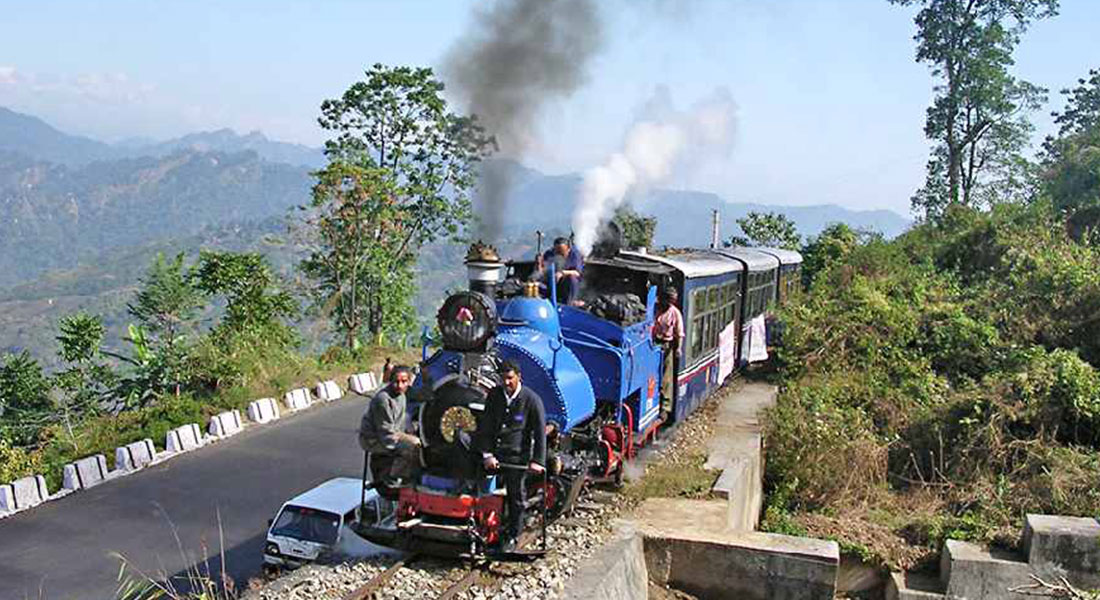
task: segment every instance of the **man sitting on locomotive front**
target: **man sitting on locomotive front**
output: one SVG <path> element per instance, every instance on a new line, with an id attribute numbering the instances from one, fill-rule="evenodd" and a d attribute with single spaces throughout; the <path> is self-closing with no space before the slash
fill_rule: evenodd
<path id="1" fill-rule="evenodd" d="M 394 487 L 411 481 L 419 466 L 420 438 L 406 432 L 406 394 L 413 380 L 412 370 L 406 366 L 397 366 L 392 368 L 388 385 L 376 393 L 370 400 L 367 411 L 362 418 L 359 433 L 360 446 L 370 454 L 372 480 L 388 487 Z"/>
<path id="2" fill-rule="evenodd" d="M 522 530 L 526 495 L 525 479 L 528 472 L 539 474 L 544 471 L 546 462 L 546 421 L 542 400 L 535 392 L 523 386 L 520 368 L 511 360 L 502 362 L 498 369 L 503 383 L 490 391 L 487 398 L 484 426 L 478 428 L 477 448 L 481 450 L 485 469 L 490 472 L 500 470 L 507 493 L 507 511 L 502 550 L 507 553 L 514 550 L 517 537 Z"/>

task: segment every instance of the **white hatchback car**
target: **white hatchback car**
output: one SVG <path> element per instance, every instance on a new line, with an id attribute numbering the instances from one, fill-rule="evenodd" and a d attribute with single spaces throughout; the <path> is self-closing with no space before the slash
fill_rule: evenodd
<path id="1" fill-rule="evenodd" d="M 363 496 L 361 479 L 342 477 L 329 480 L 287 501 L 270 522 L 264 552 L 265 566 L 294 568 L 316 560 L 323 554 L 359 557 L 385 553 L 388 549 L 372 544 L 356 535 L 349 527 L 358 515 Z M 380 498 L 374 490 L 368 490 L 365 495 L 363 520 L 368 523 L 378 523 L 392 515 L 392 503 Z"/>

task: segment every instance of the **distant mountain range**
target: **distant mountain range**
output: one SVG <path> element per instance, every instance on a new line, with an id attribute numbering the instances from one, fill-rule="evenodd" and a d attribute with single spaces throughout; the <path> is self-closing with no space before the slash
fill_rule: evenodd
<path id="1" fill-rule="evenodd" d="M 660 246 L 706 246 L 711 241 L 712 210 L 719 210 L 721 239 L 728 239 L 741 231 L 735 221 L 751 212 L 779 212 L 791 219 L 804 238 L 818 233 L 831 223 L 844 222 L 853 227 L 877 231 L 888 237 L 895 237 L 910 227 L 911 221 L 890 210 L 857 211 L 834 205 L 784 206 L 730 202 L 713 193 L 682 190 L 655 189 L 627 199 L 637 211 L 658 218 L 654 242 Z M 576 174 L 551 176 L 514 163 L 508 166 L 514 174 L 510 179 L 513 185 L 508 204 L 509 208 L 503 220 L 504 233 L 509 236 L 528 234 L 535 229 L 568 231 L 571 226 L 574 201 L 578 194 L 583 177 Z"/>
<path id="2" fill-rule="evenodd" d="M 312 180 L 310 172 L 325 160 L 319 149 L 272 141 L 257 132 L 242 136 L 228 130 L 194 134 L 163 142 L 135 139 L 113 145 L 61 132 L 37 118 L 0 108 L 0 351 L 28 348 L 44 359 L 52 355 L 53 331 L 49 328 L 62 315 L 82 308 L 105 315 L 113 327 L 126 320 L 125 303 L 156 251 L 196 253 L 200 247 L 259 250 L 268 254 L 283 274 L 291 274 L 299 253 L 294 246 L 278 238 L 289 210 L 308 201 Z M 658 217 L 657 245 L 706 245 L 710 239 L 711 209 L 719 208 L 724 239 L 737 232 L 735 219 L 753 210 L 782 212 L 792 219 L 804 236 L 814 235 L 831 222 L 841 221 L 894 236 L 908 227 L 910 221 L 890 211 L 854 211 L 831 205 L 788 207 L 728 202 L 714 194 L 690 191 L 655 190 L 631 200 L 637 210 Z M 513 162 L 500 161 L 496 166 L 510 170 L 514 186 L 504 222 L 505 249 L 528 253 L 535 228 L 551 235 L 568 232 L 580 175 L 547 175 Z M 438 243 L 422 250 L 419 272 L 419 312 L 430 316 L 444 291 L 461 284 L 461 248 Z"/>
<path id="3" fill-rule="evenodd" d="M 143 157 L 162 157 L 182 151 L 235 153 L 245 151 L 255 152 L 261 159 L 271 162 L 316 168 L 325 165 L 323 149 L 270 140 L 258 131 L 240 135 L 229 129 L 189 134 L 182 137 L 160 142 L 135 137 L 116 144 L 109 144 L 59 131 L 37 117 L 18 113 L 0 106 L 0 151 L 7 151 L 44 161 L 78 167 L 94 162 Z"/>

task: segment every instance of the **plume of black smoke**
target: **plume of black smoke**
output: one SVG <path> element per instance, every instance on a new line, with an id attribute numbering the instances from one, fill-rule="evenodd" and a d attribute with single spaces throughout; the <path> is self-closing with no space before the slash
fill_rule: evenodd
<path id="1" fill-rule="evenodd" d="M 446 56 L 443 69 L 449 88 L 496 140 L 501 154 L 519 160 L 535 140 L 535 126 L 542 109 L 551 102 L 566 98 L 586 82 L 588 64 L 601 46 L 603 30 L 595 0 L 498 0 L 487 7 L 478 9 L 473 28 L 462 37 Z M 510 185 L 507 165 L 489 164 L 481 173 L 478 203 L 482 239 L 495 240 L 499 235 Z"/>

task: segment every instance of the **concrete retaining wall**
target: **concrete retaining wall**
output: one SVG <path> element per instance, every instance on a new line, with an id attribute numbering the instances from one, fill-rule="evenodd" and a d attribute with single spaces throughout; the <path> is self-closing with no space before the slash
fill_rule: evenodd
<path id="1" fill-rule="evenodd" d="M 667 585 L 706 600 L 715 599 L 763 600 L 777 598 L 792 600 L 830 600 L 834 599 L 840 547 L 835 542 L 755 532 L 745 532 L 720 542 L 647 536 L 644 543 L 646 563 L 650 580 L 660 585 Z"/>
<path id="2" fill-rule="evenodd" d="M 0 486 L 0 512 L 11 513 L 38 505 L 46 501 L 49 497 L 49 492 L 44 477 L 37 475 L 19 479 L 6 485 Z"/>
<path id="3" fill-rule="evenodd" d="M 156 456 L 156 451 L 153 443 L 151 439 L 145 439 L 116 449 L 115 456 L 116 470 L 133 471 L 143 468 L 155 460 Z"/>
<path id="4" fill-rule="evenodd" d="M 579 567 L 563 590 L 561 597 L 580 600 L 642 600 L 648 598 L 648 581 L 647 568 L 644 556 L 644 544 L 642 536 L 631 531 L 619 534 L 618 539 L 609 543 L 591 557 L 581 562 Z"/>
<path id="5" fill-rule="evenodd" d="M 239 409 L 221 413 L 212 417 L 208 427 L 208 432 L 212 435 L 222 438 L 228 437 L 238 433 L 243 430 L 243 425 Z"/>
<path id="6" fill-rule="evenodd" d="M 298 411 L 309 407 L 312 403 L 312 397 L 308 388 L 297 388 L 286 393 L 284 397 L 284 404 L 292 411 Z"/>
<path id="7" fill-rule="evenodd" d="M 101 453 L 93 456 L 78 460 L 63 467 L 63 488 L 67 490 L 74 490 L 87 489 L 101 483 L 108 478 L 108 470 L 105 458 Z"/>
<path id="8" fill-rule="evenodd" d="M 256 423 L 263 424 L 280 418 L 280 410 L 278 404 L 274 398 L 263 398 L 250 403 L 248 407 L 248 415 L 250 420 Z"/>

